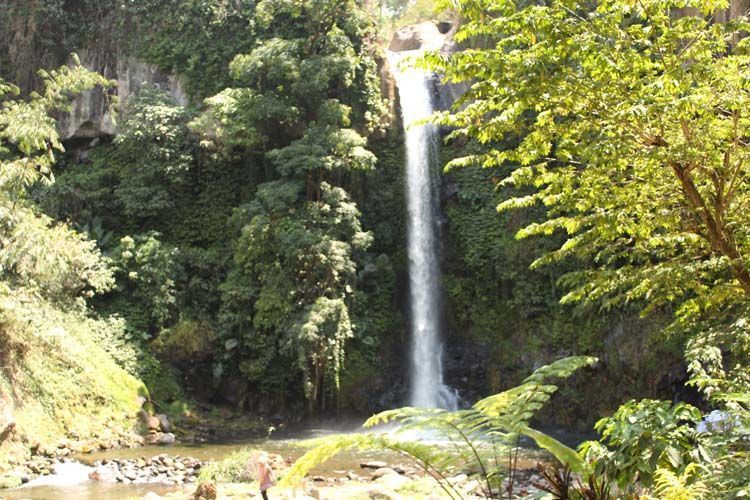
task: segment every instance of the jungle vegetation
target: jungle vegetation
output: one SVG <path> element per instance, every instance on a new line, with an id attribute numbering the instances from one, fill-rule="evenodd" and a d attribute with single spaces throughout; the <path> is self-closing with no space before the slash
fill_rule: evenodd
<path id="1" fill-rule="evenodd" d="M 44 0 L 0 5 L 0 282 L 0 401 L 22 408 L 16 419 L 43 427 L 43 439 L 90 431 L 107 418 L 126 423 L 136 394 L 178 415 L 191 397 L 263 414 L 360 415 L 396 407 L 404 402 L 405 274 L 401 128 L 382 90 L 384 34 L 395 25 L 424 17 L 424 3 L 361 4 L 350 0 L 149 0 L 141 2 Z M 552 495 L 567 499 L 649 494 L 667 498 L 732 498 L 748 494 L 748 308 L 750 293 L 748 206 L 750 27 L 737 2 L 722 0 L 440 0 L 434 9 L 458 23 L 456 53 L 428 53 L 415 63 L 469 89 L 452 108 L 433 117 L 446 133 L 442 202 L 446 228 L 442 244 L 446 314 L 449 319 L 447 382 L 462 389 L 467 409 L 451 412 L 404 409 L 381 413 L 368 423 L 395 420 L 414 428 L 438 428 L 463 451 L 448 459 L 434 448 L 368 436 L 324 442 L 299 465 L 300 471 L 344 447 L 371 446 L 402 450 L 422 461 L 439 481 L 443 468 L 479 463 L 489 496 L 514 470 L 498 464 L 499 453 L 513 454 L 521 434 L 535 440 L 584 482 L 575 484 L 566 470 L 545 472 Z M 56 122 L 83 91 L 114 96 L 112 77 L 83 69 L 74 51 L 100 61 L 123 53 L 182 79 L 187 99 L 181 102 L 159 85 L 146 86 L 127 103 L 111 99 L 118 134 L 85 141 L 62 141 Z M 552 413 L 561 425 L 595 426 L 601 437 L 572 450 L 536 429 Z M 723 426 L 706 426 L 702 419 L 711 410 L 721 411 Z M 83 359 L 96 359 L 98 385 Z M 547 379 L 571 377 L 562 391 Z M 39 432 L 20 424 L 21 436 Z"/>

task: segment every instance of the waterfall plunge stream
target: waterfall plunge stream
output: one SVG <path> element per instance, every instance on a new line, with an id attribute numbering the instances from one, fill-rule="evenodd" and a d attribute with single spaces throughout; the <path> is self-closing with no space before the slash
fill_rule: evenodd
<path id="1" fill-rule="evenodd" d="M 417 407 L 455 409 L 457 405 L 457 397 L 454 390 L 444 384 L 441 363 L 442 352 L 441 337 L 440 270 L 437 247 L 439 204 L 439 174 L 436 168 L 438 148 L 438 128 L 432 124 L 412 125 L 417 121 L 429 117 L 433 111 L 433 76 L 418 69 L 399 67 L 404 55 L 411 55 L 413 51 L 399 53 L 389 52 L 388 57 L 395 76 L 400 98 L 405 134 L 406 158 L 406 188 L 408 219 L 408 244 L 410 299 L 411 361 L 410 405 Z"/>

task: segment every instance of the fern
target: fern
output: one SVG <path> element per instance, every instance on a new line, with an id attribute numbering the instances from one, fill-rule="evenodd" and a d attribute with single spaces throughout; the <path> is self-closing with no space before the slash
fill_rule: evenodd
<path id="1" fill-rule="evenodd" d="M 660 500 L 700 500 L 707 497 L 709 490 L 704 482 L 696 479 L 701 471 L 701 466 L 696 463 L 691 463 L 686 467 L 684 472 L 679 475 L 669 469 L 663 468 L 657 469 L 654 475 L 655 492 Z"/>
<path id="2" fill-rule="evenodd" d="M 363 424 L 367 429 L 386 423 L 398 423 L 398 430 L 390 436 L 373 433 L 326 437 L 309 443 L 314 447 L 297 461 L 282 482 L 287 485 L 295 485 L 313 468 L 340 452 L 349 449 L 375 449 L 395 451 L 414 460 L 427 473 L 432 476 L 450 498 L 462 498 L 462 494 L 446 480 L 446 474 L 459 467 L 479 470 L 487 495 L 491 496 L 502 484 L 506 466 L 510 472 L 509 481 L 512 487 L 518 439 L 521 435 L 528 436 L 576 473 L 588 474 L 587 465 L 577 452 L 543 433 L 529 427 L 529 422 L 533 415 L 546 404 L 558 388 L 549 381 L 568 377 L 578 369 L 594 364 L 597 360 L 591 357 L 569 357 L 538 369 L 519 386 L 481 400 L 469 409 L 453 411 L 407 407 L 382 412 L 371 417 Z M 445 447 L 429 444 L 421 440 L 406 439 L 412 432 L 422 436 L 426 433 L 448 443 Z"/>
<path id="3" fill-rule="evenodd" d="M 462 498 L 461 493 L 445 478 L 445 472 L 458 463 L 457 457 L 441 448 L 418 441 L 405 441 L 392 439 L 385 435 L 370 433 L 338 435 L 307 441 L 314 447 L 296 461 L 280 482 L 280 486 L 295 486 L 315 467 L 325 462 L 337 454 L 349 450 L 375 450 L 392 451 L 412 459 L 428 474 L 435 479 L 450 498 Z"/>

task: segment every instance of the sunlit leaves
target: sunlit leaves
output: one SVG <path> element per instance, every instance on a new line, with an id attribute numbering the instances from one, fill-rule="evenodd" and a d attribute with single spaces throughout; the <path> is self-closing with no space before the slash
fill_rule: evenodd
<path id="1" fill-rule="evenodd" d="M 673 406 L 670 401 L 641 400 L 631 401 L 621 406 L 613 416 L 602 419 L 595 426 L 602 439 L 598 442 L 587 441 L 580 446 L 581 452 L 590 461 L 596 464 L 597 472 L 606 476 L 610 481 L 618 483 L 622 491 L 626 493 L 635 489 L 636 482 L 649 487 L 652 483 L 654 471 L 659 468 L 678 473 L 683 472 L 689 464 L 703 459 L 705 438 L 697 432 L 696 427 L 701 419 L 700 410 L 688 404 L 680 403 Z"/>
<path id="2" fill-rule="evenodd" d="M 45 86 L 41 94 L 32 94 L 28 99 L 6 100 L 0 106 L 0 279 L 36 290 L 52 300 L 66 301 L 108 290 L 113 284 L 112 272 L 94 243 L 62 224 L 55 224 L 47 217 L 39 214 L 23 199 L 28 188 L 40 181 L 50 182 L 54 180 L 51 169 L 55 160 L 54 150 L 63 150 L 51 112 L 66 110 L 73 96 L 98 86 L 109 86 L 111 82 L 81 66 L 75 56 L 72 65 L 41 73 Z M 18 88 L 0 82 L 0 93 L 17 94 Z"/>
<path id="3" fill-rule="evenodd" d="M 595 302 L 607 309 L 637 302 L 647 312 L 665 306 L 694 319 L 706 313 L 728 312 L 750 290 L 746 264 L 741 257 L 750 251 L 750 241 L 745 216 L 750 197 L 747 180 L 750 148 L 744 139 L 750 132 L 750 88 L 747 83 L 750 61 L 740 35 L 748 21 L 741 17 L 725 23 L 714 23 L 711 14 L 729 3 L 724 1 L 657 0 L 649 1 L 612 0 L 594 3 L 576 0 L 544 2 L 458 1 L 450 3 L 467 19 L 456 37 L 476 47 L 450 56 L 430 54 L 420 63 L 441 71 L 446 81 L 472 83 L 451 116 L 438 116 L 438 120 L 457 129 L 452 136 L 467 135 L 485 145 L 483 154 L 452 161 L 448 167 L 516 165 L 501 184 L 519 189 L 517 196 L 500 203 L 499 210 L 544 206 L 548 219 L 521 229 L 517 237 L 563 235 L 560 248 L 540 258 L 534 266 L 567 260 L 588 268 L 562 278 L 569 290 L 564 302 Z M 676 9 L 695 8 L 699 14 L 676 16 Z"/>
<path id="4" fill-rule="evenodd" d="M 48 217 L 38 214 L 32 209 L 19 202 L 12 204 L 0 198 L 0 279 L 37 290 L 49 299 L 64 302 L 79 296 L 89 296 L 109 290 L 114 284 L 113 274 L 108 261 L 102 257 L 95 243 L 62 224 L 54 224 Z"/>
<path id="5" fill-rule="evenodd" d="M 145 88 L 129 105 L 120 125 L 118 135 L 114 141 L 112 174 L 118 177 L 114 194 L 125 215 L 140 219 L 156 216 L 175 203 L 170 188 L 184 184 L 193 165 L 192 145 L 186 124 L 190 116 L 188 111 L 179 105 L 165 92 L 152 88 Z"/>
<path id="6" fill-rule="evenodd" d="M 335 389 L 343 365 L 346 341 L 354 334 L 348 304 L 352 297 L 356 273 L 355 257 L 371 244 L 372 235 L 362 230 L 357 208 L 343 189 L 322 182 L 319 201 L 304 201 L 304 183 L 285 179 L 261 184 L 255 199 L 243 212 L 251 219 L 245 223 L 235 254 L 237 268 L 226 287 L 243 285 L 250 293 L 252 330 L 243 332 L 247 339 L 280 338 L 282 352 L 291 357 L 304 376 L 306 397 L 313 405 L 323 397 L 323 381 L 330 376 Z"/>
<path id="7" fill-rule="evenodd" d="M 39 72 L 45 85 L 41 94 L 33 93 L 29 99 L 7 100 L 0 105 L 0 190 L 15 197 L 22 195 L 27 188 L 39 181 L 51 183 L 54 179 L 51 168 L 55 161 L 54 150 L 63 151 L 55 121 L 50 114 L 57 111 L 67 111 L 73 97 L 98 86 L 107 87 L 111 86 L 112 82 L 97 74 L 87 70 L 80 65 L 80 61 L 74 56 L 72 66 L 64 66 L 56 70 Z M 15 87 L 3 84 L 0 88 L 0 95 L 4 93 L 18 93 Z"/>
<path id="8" fill-rule="evenodd" d="M 253 199 L 235 215 L 242 232 L 235 248 L 235 267 L 226 283 L 226 335 L 234 348 L 227 350 L 227 358 L 238 358 L 241 371 L 254 381 L 262 378 L 275 356 L 282 356 L 295 367 L 284 375 L 302 379 L 309 410 L 315 409 L 337 390 L 347 341 L 356 329 L 350 314 L 356 280 L 357 262 L 373 237 L 361 228 L 359 211 L 342 187 L 344 180 L 373 168 L 376 161 L 362 133 L 372 130 L 380 119 L 382 108 L 375 63 L 365 40 L 371 27 L 363 12 L 351 1 L 311 0 L 299 2 L 268 0 L 258 3 L 256 17 L 260 28 L 258 42 L 252 51 L 236 56 L 229 67 L 235 86 L 205 101 L 208 109 L 191 124 L 203 137 L 202 145 L 226 155 L 257 155 L 272 180 L 260 184 Z"/>

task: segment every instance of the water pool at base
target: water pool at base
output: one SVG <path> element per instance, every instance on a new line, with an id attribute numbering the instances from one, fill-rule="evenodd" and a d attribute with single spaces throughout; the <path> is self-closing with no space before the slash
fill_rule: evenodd
<path id="1" fill-rule="evenodd" d="M 300 444 L 304 440 L 336 433 L 328 430 L 309 430 L 293 436 L 267 439 L 251 438 L 220 442 L 188 444 L 179 444 L 170 446 L 134 448 L 102 451 L 74 457 L 83 464 L 91 464 L 102 459 L 134 459 L 144 457 L 151 457 L 161 454 L 188 456 L 204 461 L 218 461 L 233 453 L 249 447 L 262 449 L 270 453 L 276 453 L 291 461 L 295 460 L 304 454 L 306 448 Z M 147 493 L 151 491 L 160 495 L 178 491 L 193 492 L 196 485 L 167 486 L 156 483 L 146 484 L 103 483 L 89 480 L 76 485 L 49 485 L 24 487 L 7 490 L 0 490 L 0 500 L 123 500 L 143 497 Z M 313 470 L 310 475 L 319 475 L 331 478 L 345 475 L 350 470 L 362 475 L 359 464 L 366 461 L 383 460 L 391 464 L 409 464 L 408 460 L 394 453 L 346 451 L 337 455 L 323 465 Z M 248 484 L 248 498 L 257 492 Z"/>

